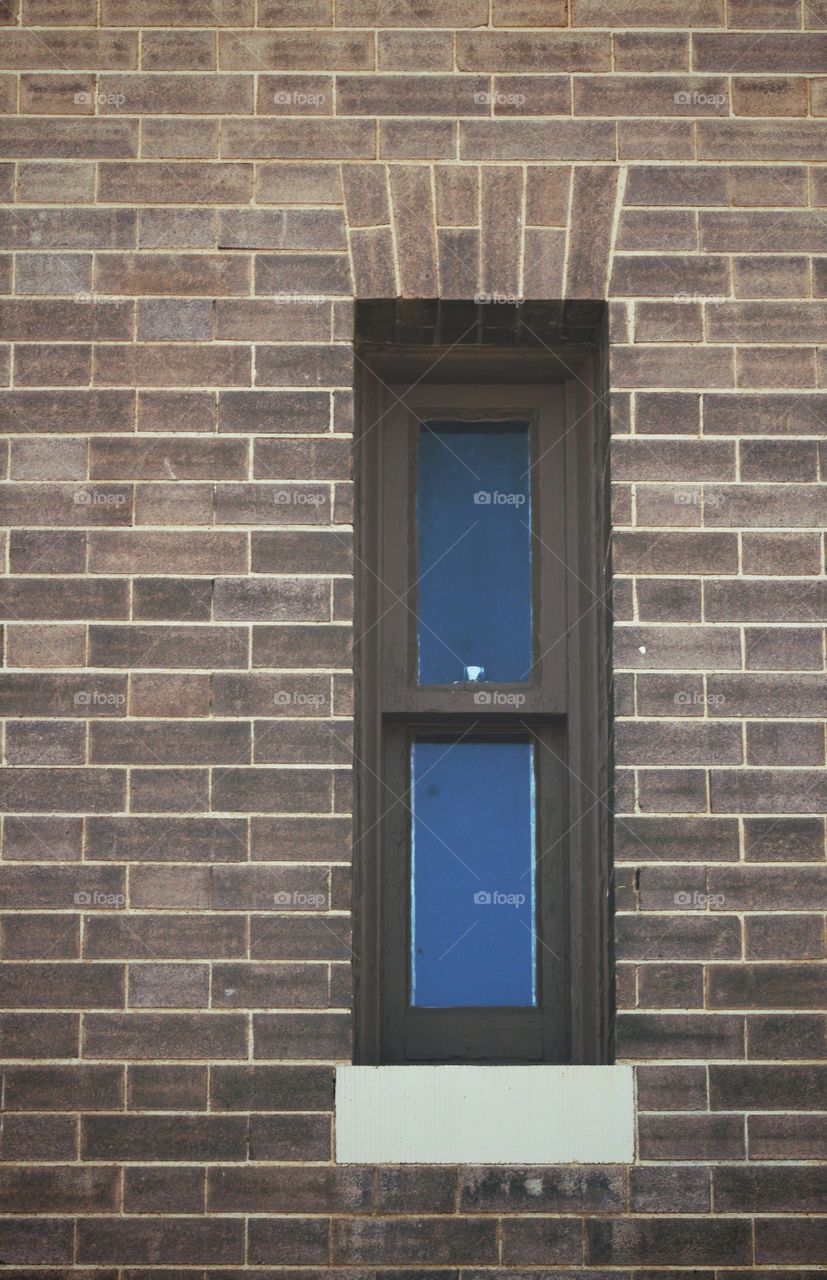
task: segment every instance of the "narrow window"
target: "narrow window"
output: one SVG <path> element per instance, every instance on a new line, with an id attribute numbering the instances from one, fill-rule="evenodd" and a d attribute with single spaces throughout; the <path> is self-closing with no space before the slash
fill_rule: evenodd
<path id="1" fill-rule="evenodd" d="M 381 366 L 364 378 L 359 444 L 360 482 L 359 756 L 357 766 L 357 1053 L 362 1062 L 602 1062 L 609 1054 L 607 823 L 599 811 L 606 808 L 605 717 L 600 710 L 601 615 L 596 413 L 582 410 L 584 379 L 566 379 L 559 363 L 544 368 L 542 379 L 456 382 L 457 370 L 492 375 L 478 360 L 450 361 L 445 382 L 418 377 L 414 360 L 406 383 L 389 384 Z"/>

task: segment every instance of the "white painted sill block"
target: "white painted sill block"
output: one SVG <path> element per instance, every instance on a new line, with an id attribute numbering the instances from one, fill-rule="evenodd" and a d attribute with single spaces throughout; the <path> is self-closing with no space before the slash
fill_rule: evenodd
<path id="1" fill-rule="evenodd" d="M 599 1066 L 570 1065 L 488 1066 L 476 1065 L 346 1066 L 336 1068 L 336 1159 L 337 1163 L 506 1164 L 630 1163 L 634 1160 L 634 1092 L 632 1067 L 625 1065 Z"/>

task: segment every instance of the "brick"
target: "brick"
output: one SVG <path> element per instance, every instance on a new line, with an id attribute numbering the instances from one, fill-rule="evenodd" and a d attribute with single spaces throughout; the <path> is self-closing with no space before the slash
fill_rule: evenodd
<path id="1" fill-rule="evenodd" d="M 37 203 L 62 203 L 68 201 L 78 204 L 90 203 L 94 197 L 95 166 L 90 163 L 58 162 L 31 163 L 20 162 L 17 167 L 18 171 L 17 188 L 19 197 L 22 201 Z"/>
<path id="2" fill-rule="evenodd" d="M 819 766 L 824 764 L 825 743 L 822 726 L 813 723 L 785 726 L 766 724 L 760 722 L 747 725 L 747 763 L 754 765 L 796 765 Z"/>
<path id="3" fill-rule="evenodd" d="M 100 1161 L 112 1160 L 145 1161 L 217 1160 L 226 1161 L 245 1159 L 246 1150 L 246 1120 L 239 1116 L 178 1116 L 173 1126 L 166 1116 L 145 1115 L 98 1115 L 84 1117 L 82 1124 L 82 1151 L 84 1159 Z M 193 1068 L 142 1067 L 134 1067 L 135 1072 L 156 1072 L 192 1072 Z"/>
<path id="4" fill-rule="evenodd" d="M 615 159 L 614 126 L 608 122 L 584 120 L 529 121 L 500 120 L 496 121 L 469 121 L 460 123 L 460 154 L 464 160 L 575 159 L 586 160 Z"/>
<path id="5" fill-rule="evenodd" d="M 614 66 L 617 71 L 648 71 L 659 72 L 689 69 L 690 61 L 689 32 L 677 32 L 647 31 L 645 40 L 641 40 L 637 32 L 617 31 L 613 34 L 614 54 Z"/>
<path id="6" fill-rule="evenodd" d="M 638 1099 L 641 1110 L 662 1111 L 682 1111 L 705 1110 L 707 1106 L 706 1071 L 705 1066 L 680 1066 L 659 1065 L 636 1068 Z"/>
<path id="7" fill-rule="evenodd" d="M 62 917 L 55 912 L 40 915 L 27 912 L 26 914 L 9 913 L 2 916 L 2 954 L 4 959 L 39 959 L 47 956 L 51 959 L 74 959 L 79 957 L 79 917 Z"/>
<path id="8" fill-rule="evenodd" d="M 73 1220 L 69 1218 L 12 1220 L 4 1227 L 4 1260 L 18 1265 L 18 1275 L 26 1274 L 19 1270 L 19 1264 L 71 1264 L 73 1255 Z"/>
<path id="9" fill-rule="evenodd" d="M 640 1118 L 639 1130 L 640 1158 L 644 1160 L 668 1160 L 715 1161 L 744 1160 L 746 1154 L 743 1118 L 738 1116 L 704 1115 L 682 1114 L 678 1116 L 647 1115 Z M 708 1190 L 705 1184 L 701 1194 L 707 1202 L 688 1206 L 688 1210 L 708 1211 Z M 678 1211 L 677 1206 L 666 1205 L 666 1210 Z"/>
<path id="10" fill-rule="evenodd" d="M 488 77 L 468 76 L 463 77 L 432 75 L 423 80 L 421 76 L 396 75 L 392 77 L 371 76 L 345 76 L 337 81 L 337 113 L 346 116 L 400 116 L 405 115 L 428 116 L 476 116 L 488 114 L 489 104 L 485 101 L 489 88 Z"/>
<path id="11" fill-rule="evenodd" d="M 218 1066 L 212 1067 L 210 1096 L 213 1109 L 219 1111 L 269 1111 L 275 1109 L 281 1112 L 332 1110 L 334 1076 L 332 1068 L 325 1066 L 269 1066 L 257 1065 Z"/>
<path id="12" fill-rule="evenodd" d="M 225 1264 L 240 1263 L 243 1257 L 243 1223 L 232 1219 L 162 1218 L 123 1217 L 117 1218 L 89 1218 L 83 1220 L 78 1229 L 78 1261 L 90 1263 L 113 1261 L 130 1264 L 151 1263 L 160 1256 L 170 1264 L 206 1262 Z"/>
<path id="13" fill-rule="evenodd" d="M 743 1019 L 733 1015 L 721 1014 L 664 1014 L 647 1012 L 620 1014 L 617 1021 L 620 1051 L 624 1058 L 695 1058 L 708 1059 L 742 1057 L 744 1050 Z"/>
<path id="14" fill-rule="evenodd" d="M 4 1056 L 9 1059 L 26 1059 L 48 1057 L 56 1059 L 65 1058 L 76 1058 L 79 1054 L 79 1020 L 76 1015 L 45 1013 L 1 1013 L 0 1018 L 0 1030 L 3 1036 Z M 2 1182 L 0 1182 L 0 1203 L 2 1203 Z M 0 970 L 0 983 L 2 983 L 2 970 Z"/>
<path id="15" fill-rule="evenodd" d="M 710 1180 L 708 1171 L 701 1167 L 660 1168 L 648 1166 L 631 1169 L 630 1185 L 632 1210 L 636 1212 L 661 1213 L 704 1213 L 710 1210 Z"/>
<path id="16" fill-rule="evenodd" d="M 819 121 L 772 121 L 724 120 L 704 121 L 698 123 L 698 158 L 706 160 L 742 159 L 759 160 L 805 161 L 818 159 L 823 152 L 823 140 Z"/>
<path id="17" fill-rule="evenodd" d="M 808 115 L 807 83 L 803 78 L 778 77 L 734 77 L 732 83 L 733 112 L 739 116 L 753 116 L 798 117 Z M 817 95 L 812 114 L 825 114 L 820 110 Z"/>
<path id="18" fill-rule="evenodd" d="M 3 1132 L 0 1138 L 0 1154 L 3 1160 L 18 1160 L 35 1161 L 64 1160 L 73 1161 L 76 1157 L 77 1142 L 76 1135 L 76 1122 L 74 1117 L 49 1114 L 43 1115 L 5 1114 Z"/>
<path id="19" fill-rule="evenodd" d="M 711 966 L 709 970 L 709 1007 L 718 1009 L 735 1008 L 771 1008 L 812 1009 L 819 1008 L 823 1002 L 824 978 L 824 965 L 781 963 L 742 964 L 735 970 Z"/>
<path id="20" fill-rule="evenodd" d="M 827 1043 L 827 1023 L 823 1014 L 810 1014 L 804 1013 L 786 1014 L 775 1013 L 750 1017 L 748 1021 L 748 1058 L 786 1061 L 792 1059 L 808 1059 L 823 1060 Z"/>
<path id="21" fill-rule="evenodd" d="M 7 1008 L 23 1007 L 40 1008 L 68 1007 L 73 1008 L 116 1008 L 124 1006 L 124 977 L 122 967 L 115 965 L 92 965 L 51 962 L 33 964 L 23 963 L 4 963 L 0 968 L 0 1006 Z"/>
<path id="22" fill-rule="evenodd" d="M 788 74 L 822 72 L 825 47 L 824 36 L 797 32 L 793 34 L 776 34 L 757 41 L 752 34 L 698 34 L 694 36 L 694 56 L 697 69 L 711 71 L 719 70 L 727 71 L 736 66 L 738 73 L 783 71 Z"/>
<path id="23" fill-rule="evenodd" d="M 591 1220 L 586 1225 L 586 1259 L 591 1264 L 612 1263 L 616 1265 L 669 1265 L 677 1262 L 684 1266 L 748 1264 L 752 1254 L 752 1238 L 751 1223 L 748 1218 L 720 1220 L 696 1218 L 668 1218 L 616 1221 Z"/>
<path id="24" fill-rule="evenodd" d="M 125 120 L 90 119 L 63 119 L 47 118 L 37 120 L 26 118 L 0 120 L 0 146 L 8 158 L 37 159 L 62 159 L 135 158 L 138 146 L 137 122 Z M 43 61 L 39 52 L 37 61 Z M 88 61 L 88 52 L 83 61 Z"/>
<path id="25" fill-rule="evenodd" d="M 622 1179 L 613 1167 L 592 1166 L 587 1169 L 552 1167 L 527 1170 L 498 1167 L 492 1168 L 467 1168 L 460 1172 L 460 1205 L 463 1212 L 502 1212 L 508 1214 L 525 1210 L 532 1213 L 609 1212 L 622 1210 L 625 1205 L 625 1190 Z"/>
<path id="26" fill-rule="evenodd" d="M 696 159 L 695 126 L 691 120 L 665 120 L 661 121 L 635 120 L 619 120 L 618 125 L 618 159 L 623 160 L 692 160 Z"/>
<path id="27" fill-rule="evenodd" d="M 459 34 L 457 38 L 457 65 L 461 71 L 512 72 L 531 72 L 536 70 L 541 58 L 544 71 L 605 71 L 610 69 L 611 51 L 610 39 L 607 35 L 577 32 L 532 32 L 530 36 L 517 32 L 475 34 Z"/>
<path id="28" fill-rule="evenodd" d="M 819 1159 L 827 1133 L 827 1123 L 823 1116 L 810 1114 L 805 1116 L 785 1115 L 764 1115 L 752 1116 L 748 1119 L 750 1151 L 755 1160 L 770 1159 Z"/>
<path id="29" fill-rule="evenodd" d="M 570 1218 L 535 1218 L 522 1220 L 506 1219 L 504 1224 L 503 1245 L 503 1260 L 509 1263 L 572 1263 L 581 1261 L 583 1246 L 583 1222 Z"/>
<path id="30" fill-rule="evenodd" d="M 253 1014 L 253 1054 L 255 1058 L 286 1060 L 300 1058 L 349 1060 L 351 1056 L 351 1032 L 349 1015 L 336 1013 L 316 1013 L 309 1015 L 277 1014 Z"/>
<path id="31" fill-rule="evenodd" d="M 799 914 L 780 914 L 764 916 L 751 917 L 746 921 L 745 938 L 745 954 L 747 959 L 763 960 L 810 959 L 823 959 L 825 954 L 822 921 L 819 916 L 806 916 Z"/>
<path id="32" fill-rule="evenodd" d="M 328 1160 L 331 1150 L 329 1117 L 322 1115 L 252 1115 L 250 1119 L 249 1160 Z"/>
<path id="33" fill-rule="evenodd" d="M 383 30 L 378 32 L 378 70 L 383 71 L 451 71 L 453 63 L 453 34 L 446 31 L 432 31 L 419 29 L 412 31 Z"/>
<path id="34" fill-rule="evenodd" d="M 635 348 L 619 346 L 613 352 L 613 370 L 615 383 L 619 388 L 643 386 L 656 388 L 661 387 L 680 389 L 694 387 L 728 387 L 734 384 L 734 371 L 732 354 L 728 349 L 700 347 L 661 347 Z"/>
<path id="35" fill-rule="evenodd" d="M 248 1251 L 250 1261 L 255 1264 L 268 1261 L 275 1257 L 281 1262 L 304 1264 L 310 1263 L 323 1264 L 329 1260 L 329 1227 L 327 1219 L 294 1217 L 290 1219 L 269 1219 L 255 1218 L 251 1220 L 249 1232 Z"/>
<path id="36" fill-rule="evenodd" d="M 74 1169 L 70 1168 L 48 1168 L 28 1169 L 18 1166 L 0 1168 L 0 1205 L 4 1212 L 32 1212 L 38 1210 L 54 1213 L 103 1213 L 116 1211 L 118 1196 L 118 1171 L 111 1168 Z"/>
<path id="37" fill-rule="evenodd" d="M 710 1102 L 712 1110 L 760 1110 L 764 1111 L 823 1110 L 827 1083 L 827 1067 L 819 1065 L 802 1066 L 786 1063 L 782 1065 L 729 1065 L 715 1064 L 710 1067 Z"/>
<path id="38" fill-rule="evenodd" d="M 733 28 L 761 29 L 784 28 L 788 27 L 797 28 L 799 24 L 799 0 L 759 0 L 730 0 L 727 17 L 727 26 Z"/>
<path id="39" fill-rule="evenodd" d="M 208 916 L 130 914 L 128 921 L 114 917 L 91 917 L 86 921 L 85 954 L 90 957 L 118 958 L 143 960 L 150 956 L 159 958 L 204 959 L 237 957 L 244 952 L 244 920 L 226 917 L 216 921 Z"/>
<path id="40" fill-rule="evenodd" d="M 137 66 L 138 42 L 136 35 L 122 31 L 49 30 L 34 32 L 18 29 L 4 32 L 3 52 L 0 56 L 0 66 L 16 69 L 25 69 L 33 65 L 43 69 L 66 71 L 93 66 L 98 70 L 127 70 Z"/>
<path id="41" fill-rule="evenodd" d="M 196 1167 L 179 1166 L 176 1170 L 149 1168 L 131 1168 L 124 1172 L 124 1208 L 125 1212 L 149 1213 L 156 1212 L 175 1213 L 200 1212 L 204 1207 L 205 1171 Z"/>
<path id="42" fill-rule="evenodd" d="M 244 821 L 220 820 L 205 818 L 170 819 L 101 817 L 89 819 L 87 826 L 87 851 L 97 860 L 151 861 L 156 862 L 183 860 L 193 862 L 233 861 L 242 857 L 246 846 L 246 825 Z M 225 922 L 229 928 L 232 922 Z"/>
<path id="43" fill-rule="evenodd" d="M 222 154 L 223 158 L 282 159 L 345 159 L 373 158 L 375 151 L 375 127 L 372 122 L 346 119 L 332 121 L 307 119 L 283 118 L 248 122 L 231 120 L 224 122 L 222 138 Z"/>
<path id="44" fill-rule="evenodd" d="M 9 771 L 0 781 L 0 808 L 4 812 L 51 812 L 57 809 L 70 813 L 121 810 L 124 805 L 125 776 L 119 770 L 46 768 L 20 768 Z"/>
<path id="45" fill-rule="evenodd" d="M 127 1104 L 130 1111 L 182 1111 L 205 1110 L 207 1101 L 207 1068 L 203 1066 L 181 1065 L 154 1065 L 137 1064 L 129 1066 Z M 95 1141 L 106 1141 L 105 1117 L 100 1117 L 102 1129 L 86 1131 L 91 1139 L 91 1132 L 96 1132 Z M 223 1135 L 222 1150 L 229 1154 L 233 1147 L 231 1130 Z M 126 1145 L 130 1151 L 135 1150 L 133 1134 L 127 1132 Z M 243 1124 L 242 1133 L 236 1140 L 236 1149 L 243 1150 Z M 166 1137 L 171 1136 L 168 1124 L 163 1131 Z M 124 1118 L 113 1117 L 122 1123 Z"/>
<path id="46" fill-rule="evenodd" d="M 496 1262 L 496 1222 L 473 1218 L 429 1221 L 406 1218 L 390 1219 L 352 1219 L 340 1218 L 333 1221 L 332 1256 L 336 1264 L 412 1264 L 425 1255 L 431 1264 L 482 1264 Z"/>
<path id="47" fill-rule="evenodd" d="M 89 1057 L 110 1057 L 117 1053 L 128 1058 L 146 1059 L 167 1058 L 179 1059 L 228 1058 L 243 1056 L 246 1051 L 246 1020 L 240 1015 L 231 1014 L 128 1013 L 124 1014 L 89 1014 L 84 1021 L 84 1056 Z"/>
<path id="48" fill-rule="evenodd" d="M 97 287 L 100 292 L 117 295 L 150 293 L 189 296 L 204 294 L 211 297 L 241 295 L 249 290 L 249 263 L 243 258 L 229 259 L 219 255 L 157 254 L 147 255 L 111 254 L 99 259 L 97 266 Z"/>
<path id="49" fill-rule="evenodd" d="M 284 915 L 279 921 L 278 931 L 274 931 L 269 920 L 252 918 L 250 925 L 251 933 L 250 954 L 257 959 L 284 960 L 337 960 L 342 961 L 351 959 L 351 944 L 349 940 L 349 921 L 337 916 L 323 916 L 315 919 L 310 916 L 295 916 L 291 919 Z M 265 819 L 252 819 L 258 822 Z"/>
<path id="50" fill-rule="evenodd" d="M 615 256 L 610 289 L 614 295 L 631 296 L 643 295 L 690 299 L 716 300 L 729 295 L 729 278 L 726 262 L 716 258 L 693 255 L 670 254 L 667 263 L 669 270 L 665 272 L 663 255 L 652 256 L 644 254 L 629 256 L 620 255 Z M 709 355 L 708 349 L 704 349 L 704 354 Z"/>
<path id="51" fill-rule="evenodd" d="M 546 3 L 542 0 L 495 0 L 493 10 L 493 22 L 495 27 L 554 27 L 567 25 L 567 8 L 564 0 L 554 0 L 550 3 Z"/>
<path id="52" fill-rule="evenodd" d="M 379 121 L 378 154 L 381 160 L 449 160 L 456 154 L 456 124 L 449 120 L 425 120 L 417 121 L 406 119 Z"/>
<path id="53" fill-rule="evenodd" d="M 8 1111 L 49 1111 L 116 1109 L 123 1105 L 123 1068 L 118 1066 L 77 1064 L 59 1065 L 8 1066 L 4 1072 L 6 1087 L 5 1105 Z"/>
<path id="54" fill-rule="evenodd" d="M 179 30 L 147 30 L 142 33 L 142 68 L 146 71 L 176 71 L 180 70 L 203 71 L 212 71 L 216 69 L 216 52 L 214 35 L 211 31 Z"/>
<path id="55" fill-rule="evenodd" d="M 128 978 L 128 1007 L 133 1008 L 163 1009 L 168 1008 L 203 1008 L 209 1001 L 209 971 L 206 966 L 163 964 L 138 964 L 130 967 Z"/>
<path id="56" fill-rule="evenodd" d="M 24 818 L 7 817 L 4 822 L 3 848 L 6 857 L 23 861 L 49 861 L 76 860 L 81 857 L 83 820 L 71 818 L 35 818 L 28 816 Z"/>
<path id="57" fill-rule="evenodd" d="M 260 1170 L 251 1168 L 210 1170 L 208 1181 L 208 1203 L 210 1210 L 215 1212 L 300 1213 L 309 1211 L 354 1213 L 370 1211 L 373 1199 L 372 1180 L 369 1170 L 335 1168 L 324 1169 Z"/>

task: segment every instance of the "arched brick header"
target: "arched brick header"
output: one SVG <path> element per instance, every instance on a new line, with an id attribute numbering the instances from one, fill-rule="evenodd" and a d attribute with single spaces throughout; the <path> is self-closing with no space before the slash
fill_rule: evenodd
<path id="1" fill-rule="evenodd" d="M 353 164 L 342 166 L 349 247 L 355 294 L 358 298 L 413 297 L 472 298 L 482 294 L 514 298 L 602 298 L 607 294 L 610 260 L 621 190 L 618 166 L 506 166 Z"/>

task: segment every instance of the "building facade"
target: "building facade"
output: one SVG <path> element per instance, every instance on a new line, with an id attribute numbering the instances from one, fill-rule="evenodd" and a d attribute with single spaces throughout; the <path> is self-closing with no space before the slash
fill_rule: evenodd
<path id="1" fill-rule="evenodd" d="M 0 3 L 0 302 L 4 624 L 0 1012 L 0 1272 L 16 1278 L 382 1280 L 682 1274 L 799 1280 L 827 1262 L 827 958 L 825 954 L 825 516 L 827 512 L 827 4 L 818 0 L 31 0 Z M 336 1070 L 361 1057 L 351 1011 L 364 877 L 351 877 L 365 829 L 353 831 L 352 719 L 363 715 L 364 673 L 354 696 L 353 642 L 365 639 L 358 593 L 367 576 L 354 497 L 354 433 L 382 426 L 359 417 L 372 349 L 390 342 L 433 368 L 472 345 L 562 361 L 585 344 L 598 371 L 587 407 L 605 423 L 611 517 L 596 615 L 611 623 L 610 667 L 582 680 L 612 728 L 613 788 L 607 765 L 590 790 L 614 869 L 606 949 L 605 1046 L 571 1060 L 633 1069 L 634 1134 L 629 1159 L 594 1162 L 585 1146 L 559 1162 L 344 1163 L 335 1150 Z"/>

